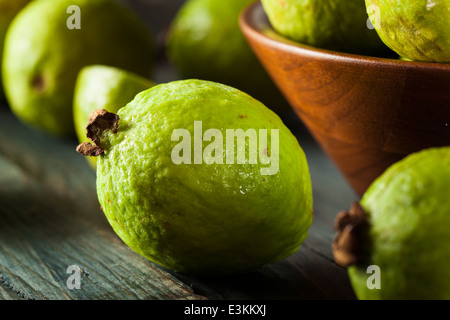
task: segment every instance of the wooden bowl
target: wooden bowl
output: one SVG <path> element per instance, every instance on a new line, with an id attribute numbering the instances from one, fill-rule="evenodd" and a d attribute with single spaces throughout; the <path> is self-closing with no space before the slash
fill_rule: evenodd
<path id="1" fill-rule="evenodd" d="M 349 54 L 320 49 L 291 41 L 279 35 L 272 29 L 261 4 L 258 2 L 245 9 L 240 18 L 241 29 L 252 48 L 303 123 L 343 174 L 357 194 L 361 196 L 372 182 L 392 164 L 409 154 L 426 148 L 450 145 L 450 64 L 410 62 L 397 59 L 379 58 Z"/>

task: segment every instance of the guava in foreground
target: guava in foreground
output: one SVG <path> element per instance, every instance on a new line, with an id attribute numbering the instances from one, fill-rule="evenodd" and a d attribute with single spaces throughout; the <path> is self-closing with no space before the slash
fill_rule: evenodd
<path id="1" fill-rule="evenodd" d="M 90 126 L 94 125 L 90 139 L 95 144 L 79 146 L 87 149 L 99 156 L 97 164 L 97 190 L 100 203 L 107 218 L 117 235 L 131 248 L 155 263 L 175 271 L 191 274 L 218 275 L 250 272 L 295 253 L 307 236 L 313 217 L 311 181 L 306 157 L 297 140 L 276 114 L 252 97 L 234 88 L 213 82 L 197 80 L 183 80 L 158 85 L 138 94 L 134 100 L 114 114 L 99 110 L 91 116 Z M 239 130 L 245 133 L 258 132 L 259 159 L 256 163 L 251 161 L 250 151 L 256 141 L 254 135 L 233 137 L 234 147 L 228 149 L 225 144 L 227 132 Z M 277 170 L 262 175 L 277 158 Z M 247 157 L 239 158 L 240 151 L 243 146 L 247 152 Z M 181 151 L 179 145 L 191 143 Z M 219 147 L 223 141 L 223 150 Z"/>
<path id="2" fill-rule="evenodd" d="M 406 300 L 419 299 L 450 299 L 450 198 L 448 192 L 450 188 L 450 147 L 428 149 L 413 154 L 393 165 L 371 185 L 362 198 L 360 204 L 355 203 L 349 211 L 344 211 L 337 216 L 337 233 L 333 246 L 333 252 L 337 263 L 347 267 L 350 279 L 358 299 Z"/>

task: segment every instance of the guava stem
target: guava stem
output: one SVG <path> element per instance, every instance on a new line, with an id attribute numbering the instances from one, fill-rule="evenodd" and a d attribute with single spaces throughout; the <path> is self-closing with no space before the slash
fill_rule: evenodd
<path id="1" fill-rule="evenodd" d="M 86 128 L 86 134 L 87 138 L 93 142 L 93 144 L 86 142 L 82 143 L 76 147 L 76 151 L 81 154 L 85 156 L 98 156 L 104 153 L 104 151 L 101 147 L 100 140 L 103 134 L 106 130 L 110 130 L 114 133 L 117 133 L 119 118 L 119 116 L 113 113 L 109 112 L 104 109 L 97 109 L 90 114 L 88 124 Z"/>
<path id="2" fill-rule="evenodd" d="M 332 246 L 333 255 L 336 263 L 343 267 L 347 267 L 360 263 L 363 257 L 364 243 L 363 244 L 364 234 L 367 229 L 368 223 L 364 210 L 358 202 L 354 202 L 349 210 L 340 212 L 336 218 L 335 229 L 337 233 L 333 241 Z"/>
<path id="3" fill-rule="evenodd" d="M 88 142 L 84 142 L 77 146 L 76 151 L 80 154 L 84 156 L 96 157 L 99 156 L 104 153 L 104 150 L 99 147 Z"/>

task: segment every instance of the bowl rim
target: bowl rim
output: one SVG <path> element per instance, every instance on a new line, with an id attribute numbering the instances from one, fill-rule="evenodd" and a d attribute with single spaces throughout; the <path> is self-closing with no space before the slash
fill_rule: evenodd
<path id="1" fill-rule="evenodd" d="M 242 31 L 247 37 L 256 40 L 256 41 L 279 51 L 286 51 L 292 54 L 304 57 L 309 57 L 322 60 L 332 60 L 349 63 L 358 64 L 374 64 L 380 66 L 413 69 L 446 70 L 450 71 L 450 63 L 429 62 L 421 61 L 410 61 L 392 58 L 368 56 L 356 54 L 341 52 L 315 47 L 297 42 L 281 35 L 274 30 L 269 21 L 260 0 L 250 4 L 243 9 L 239 17 L 239 24 Z M 256 14 L 264 14 L 265 17 L 264 22 L 260 21 L 255 21 Z M 262 32 L 263 27 L 267 30 L 271 31 L 271 36 Z"/>

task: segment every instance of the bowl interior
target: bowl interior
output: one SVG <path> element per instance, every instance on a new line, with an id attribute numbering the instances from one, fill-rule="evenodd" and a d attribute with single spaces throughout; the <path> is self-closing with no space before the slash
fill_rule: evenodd
<path id="1" fill-rule="evenodd" d="M 450 145 L 450 64 L 405 61 L 395 58 L 373 57 L 331 51 L 300 44 L 285 38 L 276 33 L 271 26 L 261 4 L 257 2 L 246 9 L 240 16 L 240 26 L 251 47 L 274 81 L 304 124 L 344 175 L 355 191 L 361 196 L 373 181 L 391 165 L 408 155 L 426 148 Z"/>

